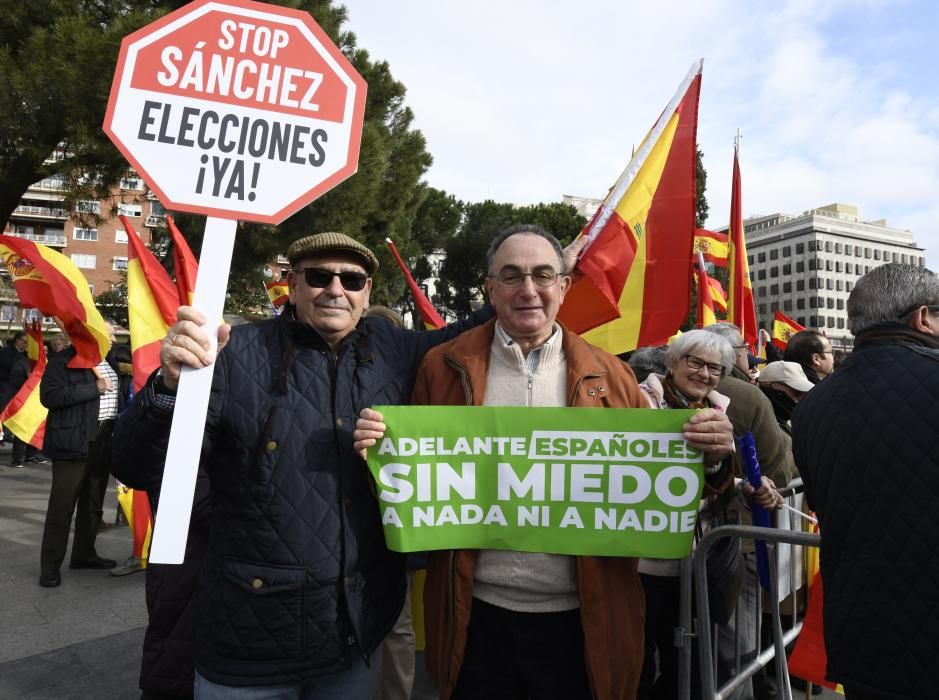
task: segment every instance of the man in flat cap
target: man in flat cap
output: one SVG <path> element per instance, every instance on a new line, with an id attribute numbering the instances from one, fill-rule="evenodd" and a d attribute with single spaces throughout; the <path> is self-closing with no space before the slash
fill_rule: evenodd
<path id="1" fill-rule="evenodd" d="M 267 697 L 372 698 L 380 669 L 375 651 L 400 614 L 405 593 L 404 556 L 386 550 L 379 514 L 364 463 L 354 450 L 352 434 L 358 413 L 366 406 L 407 403 L 418 364 L 429 349 L 492 317 L 490 306 L 465 321 L 434 332 L 409 332 L 379 318 L 363 318 L 378 262 L 371 250 L 344 234 L 324 233 L 303 238 L 290 245 L 289 301 L 280 317 L 258 323 L 218 329 L 219 344 L 201 459 L 212 488 L 212 536 L 202 571 L 195 636 L 196 660 L 195 695 L 199 698 Z M 203 367 L 215 361 L 200 325 L 206 320 L 192 307 L 181 307 L 176 322 L 162 343 L 160 369 L 118 423 L 114 438 L 115 473 L 123 483 L 149 491 L 159 490 L 181 366 Z"/>

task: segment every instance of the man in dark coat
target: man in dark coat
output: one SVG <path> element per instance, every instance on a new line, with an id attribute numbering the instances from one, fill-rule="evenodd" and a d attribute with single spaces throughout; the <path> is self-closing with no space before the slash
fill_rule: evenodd
<path id="1" fill-rule="evenodd" d="M 814 384 L 817 384 L 831 375 L 834 369 L 834 355 L 831 343 L 827 337 L 819 331 L 814 329 L 805 329 L 791 336 L 786 347 L 784 355 L 785 361 L 797 363 L 801 365 L 808 380 Z"/>
<path id="2" fill-rule="evenodd" d="M 329 233 L 301 238 L 288 249 L 290 302 L 276 319 L 234 328 L 221 327 L 201 461 L 211 483 L 212 532 L 199 586 L 196 632 L 196 696 L 239 697 L 240 688 L 278 688 L 278 692 L 315 693 L 318 698 L 371 697 L 379 677 L 373 653 L 399 616 L 405 593 L 404 557 L 386 549 L 380 519 L 365 464 L 353 448 L 352 432 L 358 412 L 369 405 L 406 403 L 417 368 L 428 349 L 493 316 L 489 307 L 466 322 L 425 334 L 396 328 L 383 319 L 362 318 L 378 262 L 371 250 L 343 234 Z M 199 325 L 205 320 L 196 310 L 183 306 L 161 349 L 161 368 L 119 420 L 114 436 L 115 475 L 128 486 L 153 491 L 160 486 L 181 364 L 203 367 L 216 360 Z"/>
<path id="3" fill-rule="evenodd" d="M 793 414 L 793 450 L 806 487 L 806 496 L 819 517 L 821 540 L 821 570 L 824 583 L 824 628 L 828 662 L 827 679 L 844 685 L 848 700 L 871 698 L 935 698 L 939 687 L 939 522 L 935 508 L 939 493 L 939 423 L 935 406 L 939 392 L 939 280 L 926 268 L 890 263 L 860 277 L 847 302 L 848 327 L 855 336 L 855 348 L 839 370 L 804 396 Z"/>
<path id="4" fill-rule="evenodd" d="M 95 542 L 100 517 L 94 502 L 90 472 L 92 465 L 88 458 L 94 451 L 94 443 L 99 427 L 99 397 L 112 387 L 108 379 L 97 377 L 91 369 L 78 369 L 66 367 L 77 352 L 73 347 L 50 356 L 40 387 L 40 400 L 48 410 L 43 449 L 53 462 L 53 478 L 42 540 L 40 586 L 55 587 L 61 583 L 60 568 L 65 556 L 73 513 L 77 513 L 70 568 L 110 569 L 116 565 L 115 561 L 97 556 Z"/>

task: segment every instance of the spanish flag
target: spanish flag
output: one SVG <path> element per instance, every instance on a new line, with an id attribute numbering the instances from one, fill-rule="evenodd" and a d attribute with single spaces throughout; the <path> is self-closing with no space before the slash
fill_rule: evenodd
<path id="1" fill-rule="evenodd" d="M 43 343 L 41 326 L 39 322 L 28 324 L 24 329 L 28 336 L 27 354 L 31 367 L 31 372 L 25 382 L 0 414 L 0 422 L 22 441 L 38 449 L 42 449 L 46 418 L 49 411 L 40 403 L 39 392 L 40 383 L 47 363 L 45 348 Z"/>
<path id="2" fill-rule="evenodd" d="M 783 352 L 786 348 L 790 337 L 794 334 L 805 329 L 805 327 L 799 324 L 778 310 L 776 310 L 773 325 L 772 340 L 772 344 Z"/>
<path id="3" fill-rule="evenodd" d="M 719 310 L 726 315 L 727 311 L 727 297 L 724 289 L 719 280 L 713 277 L 708 277 L 708 283 L 710 287 L 713 305 L 715 310 Z"/>
<path id="4" fill-rule="evenodd" d="M 289 288 L 286 280 L 280 280 L 267 283 L 265 285 L 268 295 L 275 310 L 287 303 L 289 299 Z"/>
<path id="5" fill-rule="evenodd" d="M 166 271 L 142 241 L 129 221 L 122 214 L 120 218 L 128 235 L 128 266 L 127 270 L 129 326 L 134 376 L 134 391 L 138 392 L 144 386 L 149 375 L 160 365 L 159 356 L 161 342 L 176 319 L 176 311 L 179 304 L 178 291 Z"/>
<path id="6" fill-rule="evenodd" d="M 404 275 L 408 286 L 410 290 L 416 306 L 421 315 L 426 330 L 430 330 L 444 327 L 446 324 L 414 279 L 397 250 L 393 242 L 389 237 L 385 239 L 393 255 Z"/>
<path id="7" fill-rule="evenodd" d="M 179 304 L 184 305 L 191 305 L 194 294 L 198 268 L 198 264 L 188 244 L 170 215 L 166 215 L 166 219 L 173 246 L 173 253 L 174 268 Z"/>
<path id="8" fill-rule="evenodd" d="M 709 262 L 716 267 L 727 267 L 728 261 L 728 239 L 726 234 L 702 229 L 696 229 L 694 241 L 694 253 L 701 252 L 706 262 Z"/>
<path id="9" fill-rule="evenodd" d="M 738 154 L 738 149 L 735 145 L 732 186 L 730 220 L 728 235 L 729 248 L 728 259 L 729 292 L 728 297 L 728 320 L 740 328 L 745 343 L 752 347 L 756 347 L 758 331 L 753 294 L 748 265 L 745 237 L 742 214 L 741 183 Z"/>
<path id="10" fill-rule="evenodd" d="M 152 531 L 153 520 L 148 497 L 146 492 L 130 488 L 123 484 L 117 484 L 117 500 L 130 526 L 132 534 L 132 554 L 140 560 L 142 566 L 146 569 Z"/>
<path id="11" fill-rule="evenodd" d="M 558 315 L 559 320 L 590 342 L 614 354 L 644 346 L 662 344 L 679 329 L 690 308 L 692 261 L 689 254 L 693 247 L 695 210 L 696 132 L 702 61 L 695 62 L 674 96 L 636 152 L 594 216 L 582 233 L 589 240 L 580 253 L 576 268 L 582 275 L 571 287 Z"/>
<path id="12" fill-rule="evenodd" d="M 90 369 L 100 363 L 110 349 L 110 340 L 103 318 L 95 306 L 87 281 L 72 261 L 67 257 L 49 247 L 12 235 L 0 235 L 0 252 L 8 268 L 10 276 L 22 305 L 39 309 L 44 315 L 57 317 L 78 353 L 69 363 L 68 367 Z"/>
<path id="13" fill-rule="evenodd" d="M 697 279 L 697 305 L 696 324 L 698 328 L 703 328 L 717 322 L 712 299 L 710 280 L 705 268 L 704 263 L 703 253 L 698 250 L 697 255 L 698 260 L 695 266 L 695 271 Z"/>

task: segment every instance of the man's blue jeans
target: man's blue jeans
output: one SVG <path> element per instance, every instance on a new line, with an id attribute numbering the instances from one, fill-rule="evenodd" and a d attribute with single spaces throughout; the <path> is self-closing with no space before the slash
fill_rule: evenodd
<path id="1" fill-rule="evenodd" d="M 342 671 L 312 679 L 298 685 L 235 687 L 220 685 L 207 680 L 197 672 L 195 676 L 194 693 L 195 700 L 372 700 L 376 693 L 381 676 L 381 653 L 374 653 L 369 660 L 368 666 L 359 655 L 354 657 L 351 667 Z"/>

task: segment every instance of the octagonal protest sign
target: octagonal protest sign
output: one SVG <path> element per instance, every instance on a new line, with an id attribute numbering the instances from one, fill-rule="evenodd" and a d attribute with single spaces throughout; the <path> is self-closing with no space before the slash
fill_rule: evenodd
<path id="1" fill-rule="evenodd" d="M 122 43 L 103 129 L 167 208 L 212 216 L 276 224 L 356 172 L 367 91 L 364 80 L 308 13 L 247 0 L 198 0 L 127 36 Z"/>
<path id="2" fill-rule="evenodd" d="M 366 93 L 366 83 L 308 13 L 248 0 L 196 0 L 123 39 L 104 125 L 104 130 L 168 209 L 207 215 L 193 304 L 206 320 L 202 326 L 214 351 L 217 344 L 216 320 L 222 315 L 238 219 L 277 224 L 357 171 Z M 180 564 L 184 557 L 214 365 L 198 368 L 182 366 L 164 469 L 160 500 L 149 559 L 155 563 Z M 165 342 L 175 344 L 178 333 L 172 332 Z"/>

